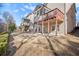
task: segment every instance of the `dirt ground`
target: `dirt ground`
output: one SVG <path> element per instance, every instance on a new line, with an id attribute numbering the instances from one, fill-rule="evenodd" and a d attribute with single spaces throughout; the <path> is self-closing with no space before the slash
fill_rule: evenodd
<path id="1" fill-rule="evenodd" d="M 10 37 L 10 39 L 8 51 L 8 55 L 17 56 L 72 56 L 79 55 L 79 37 L 73 35 L 67 34 L 68 35 L 54 36 L 50 36 L 46 34 L 47 35 L 39 34 L 31 34 L 21 33 L 23 34 L 13 35 L 13 33 Z"/>

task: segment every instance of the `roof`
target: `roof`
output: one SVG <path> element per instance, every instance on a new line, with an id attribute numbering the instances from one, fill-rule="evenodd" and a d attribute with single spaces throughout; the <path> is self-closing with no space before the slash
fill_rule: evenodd
<path id="1" fill-rule="evenodd" d="M 34 12 L 39 9 L 39 8 L 43 6 L 44 7 L 48 8 L 49 9 L 46 5 L 48 4 L 46 3 L 42 4 L 37 5 L 33 12 Z"/>

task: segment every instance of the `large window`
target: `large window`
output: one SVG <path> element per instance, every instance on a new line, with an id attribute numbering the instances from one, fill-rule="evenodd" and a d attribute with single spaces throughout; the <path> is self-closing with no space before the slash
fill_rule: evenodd
<path id="1" fill-rule="evenodd" d="M 40 9 L 40 15 L 42 15 L 42 9 Z"/>
<path id="2" fill-rule="evenodd" d="M 45 13 L 45 9 L 43 8 L 44 9 L 40 9 L 40 15 L 44 14 Z"/>
<path id="3" fill-rule="evenodd" d="M 55 29 L 55 25 L 52 25 L 52 31 L 56 30 Z"/>
<path id="4" fill-rule="evenodd" d="M 40 15 L 43 14 L 47 13 L 48 11 L 48 10 L 44 8 L 40 10 Z"/>
<path id="5" fill-rule="evenodd" d="M 47 11 L 49 10 L 45 9 L 45 13 L 49 12 Z"/>
<path id="6" fill-rule="evenodd" d="M 39 15 L 39 11 L 37 11 L 37 17 Z"/>

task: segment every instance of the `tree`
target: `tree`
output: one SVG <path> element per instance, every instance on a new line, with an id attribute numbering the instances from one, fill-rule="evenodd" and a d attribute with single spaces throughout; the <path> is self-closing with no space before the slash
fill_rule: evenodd
<path id="1" fill-rule="evenodd" d="M 3 32 L 3 22 L 1 18 L 0 19 L 0 32 Z"/>
<path id="2" fill-rule="evenodd" d="M 16 29 L 16 25 L 15 24 L 11 24 L 11 26 L 10 24 L 8 28 L 10 32 L 10 33 L 14 31 Z"/>
<path id="3" fill-rule="evenodd" d="M 3 13 L 3 17 L 4 17 L 7 24 L 7 30 L 10 34 L 12 32 L 16 29 L 16 25 L 14 21 L 13 17 L 10 13 L 6 11 L 6 12 Z"/>
<path id="4" fill-rule="evenodd" d="M 2 21 L 4 20 L 0 18 L 0 32 L 6 32 L 6 26 L 5 22 Z"/>

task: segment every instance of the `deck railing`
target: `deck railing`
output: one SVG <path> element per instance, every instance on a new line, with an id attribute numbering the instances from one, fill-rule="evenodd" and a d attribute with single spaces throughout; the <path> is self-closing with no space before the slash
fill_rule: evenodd
<path id="1" fill-rule="evenodd" d="M 50 11 L 46 13 L 41 15 L 37 18 L 36 19 L 37 21 L 36 22 L 44 20 L 52 19 L 55 18 L 60 20 L 60 21 L 64 18 L 64 14 L 58 9 L 57 8 L 55 9 Z"/>

